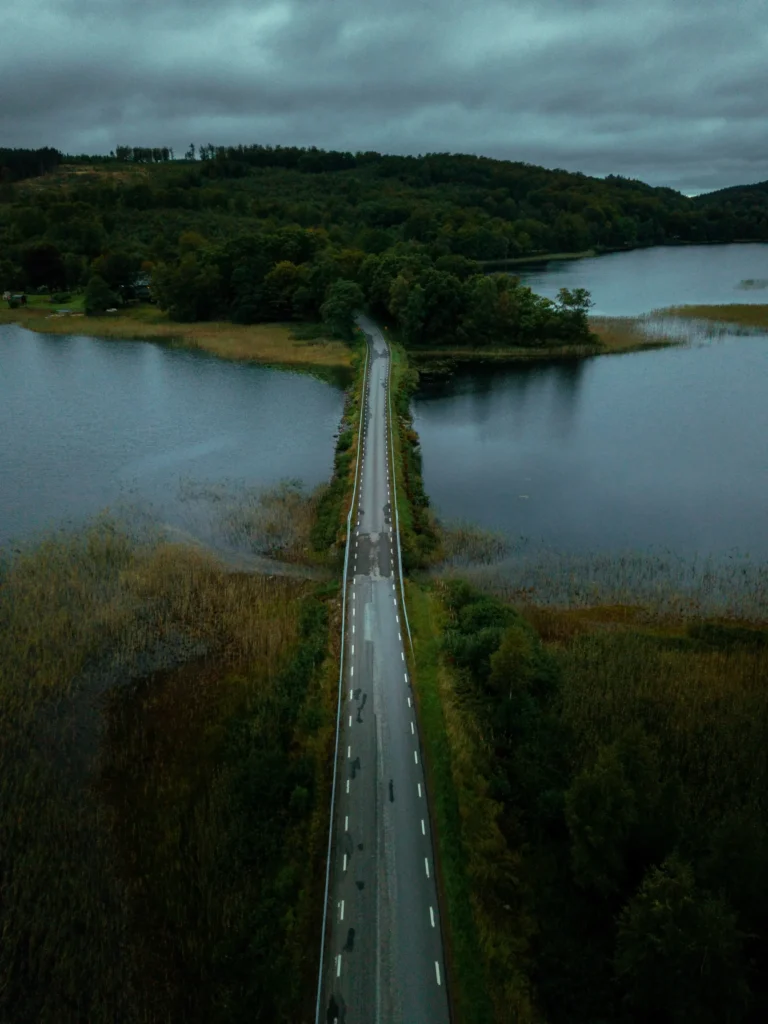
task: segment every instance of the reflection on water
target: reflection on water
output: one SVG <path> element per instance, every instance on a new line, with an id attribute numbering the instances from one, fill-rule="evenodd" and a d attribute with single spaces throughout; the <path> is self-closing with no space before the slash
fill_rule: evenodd
<path id="1" fill-rule="evenodd" d="M 343 411 L 342 389 L 309 376 L 223 360 L 195 352 L 173 350 L 154 344 L 40 335 L 10 325 L 0 327 L 0 546 L 57 526 L 76 525 L 105 506 L 128 505 L 150 509 L 153 517 L 188 528 L 190 507 L 179 490 L 184 478 L 202 482 L 239 481 L 245 486 L 268 487 L 285 478 L 300 479 L 309 490 L 330 477 L 335 433 Z"/>
<path id="2" fill-rule="evenodd" d="M 741 244 L 658 247 L 610 254 L 588 259 L 551 261 L 545 264 L 509 268 L 536 292 L 555 300 L 560 288 L 584 287 L 590 291 L 595 305 L 592 314 L 606 316 L 636 316 L 664 307 L 688 304 L 764 303 L 768 301 L 765 283 L 768 278 L 768 243 L 742 243 Z"/>
<path id="3" fill-rule="evenodd" d="M 694 346 L 562 363 L 545 363 L 464 370 L 448 380 L 423 385 L 414 402 L 415 426 L 421 438 L 425 487 L 439 516 L 449 520 L 466 520 L 568 554 L 665 549 L 689 556 L 749 552 L 754 559 L 768 557 L 768 336 L 715 332 L 720 337 L 694 337 Z"/>

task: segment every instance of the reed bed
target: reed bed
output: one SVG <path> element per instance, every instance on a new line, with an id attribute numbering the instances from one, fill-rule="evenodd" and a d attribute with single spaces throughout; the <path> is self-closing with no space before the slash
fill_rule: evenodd
<path id="1" fill-rule="evenodd" d="M 246 326 L 223 322 L 176 323 L 153 306 L 138 307 L 127 312 L 102 316 L 52 316 L 50 307 L 33 306 L 16 310 L 0 309 L 0 323 L 14 323 L 37 332 L 68 335 L 79 334 L 110 340 L 158 341 L 209 353 L 225 359 L 330 371 L 348 371 L 352 364 L 352 351 L 344 343 L 326 338 L 301 338 L 293 325 L 273 323 Z"/>
<path id="2" fill-rule="evenodd" d="M 201 484 L 193 480 L 187 479 L 180 482 L 179 499 L 188 514 L 189 523 L 218 546 L 297 564 L 313 560 L 314 554 L 311 537 L 323 485 L 310 494 L 305 490 L 301 481 L 285 480 L 272 487 L 252 487 L 230 481 Z"/>
<path id="3" fill-rule="evenodd" d="M 747 328 L 768 329 L 768 304 L 733 303 L 718 305 L 686 305 L 666 308 L 656 311 L 657 315 L 740 325 Z"/>
<path id="4" fill-rule="evenodd" d="M 642 605 L 651 607 L 661 614 L 685 618 L 720 614 L 736 618 L 761 620 L 768 617 L 768 565 L 753 560 L 740 551 L 724 557 L 687 557 L 671 551 L 608 553 L 567 553 L 522 539 L 509 542 L 508 551 L 493 564 L 472 562 L 467 551 L 461 559 L 457 555 L 438 572 L 447 576 L 459 575 L 483 590 L 519 604 L 571 608 L 585 608 L 598 605 Z"/>
<path id="5" fill-rule="evenodd" d="M 222 1021 L 289 1017 L 304 996 L 306 928 L 315 923 L 304 906 L 301 928 L 284 916 L 306 885 L 314 885 L 314 865 L 282 849 L 283 840 L 316 818 L 313 763 L 327 731 L 323 701 L 313 682 L 324 657 L 328 635 L 324 602 L 311 597 L 305 581 L 228 572 L 205 551 L 167 542 L 162 532 L 103 516 L 83 530 L 57 533 L 0 558 L 0 875 L 3 885 L 0 913 L 0 1020 L 24 1022 L 109 1022 Z M 307 699 L 318 709 L 303 719 Z"/>

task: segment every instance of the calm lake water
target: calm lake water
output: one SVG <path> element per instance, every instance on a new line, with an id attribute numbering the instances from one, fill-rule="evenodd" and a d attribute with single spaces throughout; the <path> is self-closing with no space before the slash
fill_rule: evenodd
<path id="1" fill-rule="evenodd" d="M 331 477 L 335 433 L 343 411 L 343 390 L 309 376 L 238 363 L 150 343 L 103 341 L 84 337 L 40 335 L 11 325 L 0 327 L 0 545 L 58 526 L 78 523 L 107 506 L 126 503 L 150 510 L 164 521 L 185 527 L 200 526 L 183 494 L 188 480 L 197 485 L 270 486 L 285 478 L 300 479 L 309 489 Z"/>
<path id="2" fill-rule="evenodd" d="M 567 553 L 669 550 L 688 556 L 747 552 L 758 560 L 768 558 L 768 336 L 727 336 L 686 347 L 569 362 L 461 371 L 447 381 L 423 387 L 413 402 L 415 426 L 421 438 L 425 486 L 437 514 L 447 520 L 466 520 Z M 646 250 L 579 262 L 557 263 L 536 275 L 535 289 L 554 296 L 560 286 L 583 285 L 593 292 L 601 312 L 615 315 L 634 314 L 672 303 L 768 300 L 768 292 L 735 291 L 741 278 L 768 279 L 768 246 L 746 245 Z"/>
<path id="3" fill-rule="evenodd" d="M 536 292 L 554 299 L 560 287 L 589 289 L 595 304 L 591 314 L 610 316 L 639 315 L 661 307 L 688 304 L 768 303 L 768 244 L 752 243 L 714 246 L 658 247 L 577 260 L 551 261 L 543 265 L 515 268 L 514 273 Z"/>

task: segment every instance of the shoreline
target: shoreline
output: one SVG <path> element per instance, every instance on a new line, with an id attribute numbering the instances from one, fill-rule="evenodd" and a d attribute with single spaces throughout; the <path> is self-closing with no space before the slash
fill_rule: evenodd
<path id="1" fill-rule="evenodd" d="M 351 375 L 353 369 L 351 349 L 342 342 L 323 338 L 303 340 L 295 335 L 303 324 L 267 323 L 244 326 L 227 322 L 204 322 L 178 323 L 170 321 L 152 305 L 134 307 L 128 313 L 95 317 L 77 313 L 58 317 L 52 314 L 51 305 L 41 306 L 33 305 L 24 309 L 0 309 L 0 325 L 13 324 L 40 333 L 60 335 L 84 335 L 106 341 L 113 340 L 151 342 L 203 352 L 232 361 L 252 362 L 267 366 L 329 376 Z"/>
<path id="2" fill-rule="evenodd" d="M 590 327 L 598 341 L 591 345 L 559 345 L 531 347 L 514 346 L 487 348 L 472 348 L 408 349 L 408 356 L 414 365 L 429 372 L 430 363 L 504 363 L 571 360 L 674 347 L 684 343 L 678 339 L 667 337 L 650 337 L 637 326 L 644 318 L 639 317 L 602 317 L 590 318 Z"/>
<path id="3" fill-rule="evenodd" d="M 498 267 L 517 265 L 544 263 L 557 260 L 562 261 L 597 257 L 616 253 L 655 248 L 669 248 L 691 246 L 718 246 L 752 244 L 768 244 L 764 239 L 736 239 L 732 241 L 691 241 L 679 240 L 620 246 L 605 247 L 599 246 L 578 252 L 535 253 L 527 256 L 509 257 L 493 260 L 479 260 L 475 261 L 483 268 Z"/>

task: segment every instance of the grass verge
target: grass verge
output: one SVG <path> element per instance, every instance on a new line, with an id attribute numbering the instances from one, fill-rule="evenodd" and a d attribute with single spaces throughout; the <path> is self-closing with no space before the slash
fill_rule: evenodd
<path id="1" fill-rule="evenodd" d="M 463 838 L 461 792 L 454 775 L 454 764 L 446 719 L 453 719 L 455 711 L 440 661 L 439 649 L 440 637 L 439 605 L 432 591 L 409 582 L 405 587 L 414 640 L 414 691 L 425 760 L 425 767 L 436 853 L 438 884 L 453 1015 L 458 1024 L 484 1024 L 489 1018 L 488 980 L 481 960 L 477 957 L 478 937 L 473 913 L 467 854 Z"/>
<path id="2" fill-rule="evenodd" d="M 453 1015 L 457 1024 L 486 1024 L 490 1020 L 528 1024 L 538 1019 L 533 1009 L 527 976 L 528 943 L 532 928 L 519 895 L 520 857 L 509 846 L 502 830 L 503 805 L 490 794 L 493 777 L 492 754 L 478 720 L 462 694 L 458 679 L 441 652 L 447 616 L 438 585 L 429 588 L 409 582 L 407 594 L 414 636 L 414 689 L 424 752 L 437 865 Z"/>
<path id="3" fill-rule="evenodd" d="M 346 522 L 352 497 L 355 472 L 366 359 L 366 345 L 361 333 L 359 333 L 352 352 L 354 375 L 353 381 L 347 392 L 345 406 L 334 458 L 334 467 L 331 480 L 325 488 L 320 490 L 316 506 L 316 518 L 310 534 L 312 545 L 319 554 L 332 561 L 339 559 L 346 539 Z"/>
<path id="4" fill-rule="evenodd" d="M 390 389 L 397 502 L 404 573 L 425 567 L 436 558 L 439 546 L 439 535 L 429 508 L 429 500 L 423 487 L 421 453 L 418 435 L 413 428 L 409 399 L 418 385 L 418 371 L 409 366 L 408 357 L 403 347 L 389 336 L 392 364 Z"/>

